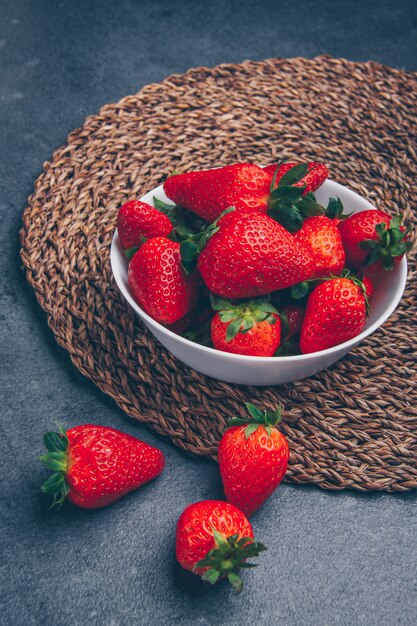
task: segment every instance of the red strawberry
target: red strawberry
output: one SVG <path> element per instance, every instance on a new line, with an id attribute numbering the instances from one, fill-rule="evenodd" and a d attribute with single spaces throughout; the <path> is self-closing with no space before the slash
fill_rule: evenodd
<path id="1" fill-rule="evenodd" d="M 344 278 L 334 278 L 319 284 L 313 291 L 309 297 L 301 331 L 300 344 L 302 353 L 310 353 L 327 349 L 342 343 L 358 335 L 362 330 L 366 321 L 366 302 L 363 288 L 361 282 L 356 279 Z"/>
<path id="2" fill-rule="evenodd" d="M 308 171 L 298 182 L 294 183 L 295 186 L 301 187 L 305 187 L 303 194 L 316 191 L 321 186 L 328 177 L 329 172 L 325 164 L 314 162 L 307 163 Z M 286 173 L 299 164 L 294 162 L 286 162 L 278 166 L 278 164 L 274 164 L 264 167 L 264 171 L 268 173 L 273 177 L 277 171 L 275 180 L 277 184 Z"/>
<path id="3" fill-rule="evenodd" d="M 215 169 L 176 175 L 167 179 L 164 184 L 165 193 L 171 199 L 210 222 L 216 220 L 224 210 L 231 206 L 235 207 L 237 211 L 248 210 L 270 211 L 273 218 L 292 232 L 300 228 L 305 217 L 325 213 L 326 209 L 318 204 L 309 190 L 321 181 L 327 176 L 327 169 L 322 164 L 315 164 L 308 174 L 308 164 L 285 164 L 285 173 L 281 175 L 276 190 L 274 174 L 277 167 L 263 169 L 247 162 Z M 308 186 L 305 191 L 301 182 L 307 177 Z"/>
<path id="4" fill-rule="evenodd" d="M 163 237 L 155 237 L 147 241 L 134 255 L 129 264 L 128 273 L 129 287 L 136 302 L 154 319 L 163 324 L 172 325 L 192 310 L 197 301 L 199 288 L 199 278 L 197 270 L 187 276 L 182 268 L 180 254 L 180 244 Z"/>
<path id="5" fill-rule="evenodd" d="M 304 222 L 300 230 L 294 234 L 295 240 L 309 250 L 315 264 L 315 267 L 312 278 L 318 278 L 329 275 L 331 273 L 336 274 L 340 273 L 344 266 L 345 262 L 345 253 L 343 248 L 341 235 L 336 223 L 324 215 L 308 217 Z"/>
<path id="6" fill-rule="evenodd" d="M 246 406 L 251 416 L 249 419 L 233 418 L 230 423 L 232 427 L 226 430 L 220 442 L 218 450 L 219 463 L 226 499 L 240 509 L 248 516 L 252 515 L 269 497 L 280 483 L 286 473 L 289 457 L 289 449 L 287 440 L 278 430 L 275 426 L 280 421 L 282 409 L 273 412 L 261 411 L 248 402 Z"/>
<path id="7" fill-rule="evenodd" d="M 176 322 L 172 324 L 165 326 L 170 330 L 176 334 L 181 334 L 189 329 L 194 322 L 196 317 L 196 308 L 194 308 Z"/>
<path id="8" fill-rule="evenodd" d="M 213 500 L 206 500 L 189 505 L 182 513 L 177 523 L 176 540 L 176 558 L 182 567 L 200 576 L 206 581 L 214 584 L 219 580 L 226 577 L 238 593 L 242 590 L 243 583 L 237 573 L 240 567 L 245 567 L 246 560 L 258 555 L 262 551 L 266 549 L 261 543 L 255 541 L 251 525 L 243 513 L 233 505 L 225 502 Z"/>
<path id="9" fill-rule="evenodd" d="M 212 297 L 212 307 L 218 311 L 211 321 L 211 339 L 215 348 L 222 351 L 249 356 L 273 356 L 280 344 L 281 330 L 281 320 L 278 312 L 269 302 L 269 298 L 245 301 L 239 304 L 234 304 L 227 300 Z"/>
<path id="10" fill-rule="evenodd" d="M 368 300 L 370 300 L 373 294 L 374 290 L 374 286 L 372 281 L 369 276 L 365 275 L 361 278 L 361 280 L 363 285 L 367 296 Z"/>
<path id="11" fill-rule="evenodd" d="M 282 311 L 281 317 L 285 316 L 286 324 L 286 329 L 285 336 L 283 332 L 283 338 L 288 339 L 300 333 L 305 312 L 305 310 L 302 306 L 298 305 L 287 305 Z"/>
<path id="12" fill-rule="evenodd" d="M 270 192 L 271 176 L 258 166 L 247 163 L 240 163 L 219 168 L 179 174 L 169 177 L 164 184 L 164 189 L 166 196 L 179 205 L 192 211 L 208 222 L 213 222 L 227 207 L 234 206 L 237 210 L 244 209 L 256 209 L 266 211 L 268 198 Z"/>
<path id="13" fill-rule="evenodd" d="M 303 306 L 290 304 L 281 309 L 281 342 L 279 347 L 274 356 L 292 356 L 300 353 L 299 342 L 299 336 L 305 311 Z M 306 282 L 301 285 L 306 285 L 306 289 L 308 289 L 310 283 Z M 274 296 L 279 292 L 275 292 Z"/>
<path id="14" fill-rule="evenodd" d="M 40 458 L 54 473 L 42 486 L 42 492 L 53 495 L 54 499 L 53 504 L 61 505 L 66 498 L 73 503 L 83 508 L 99 508 L 109 505 L 159 475 L 163 470 L 165 461 L 163 453 L 159 450 L 134 437 L 111 428 L 89 424 L 79 426 L 60 432 L 46 432 L 44 440 L 48 453 Z"/>
<path id="15" fill-rule="evenodd" d="M 222 216 L 217 224 L 216 229 L 209 239 L 198 260 L 198 267 L 207 286 L 214 294 L 227 298 L 236 299 L 253 297 L 268 294 L 276 290 L 285 288 L 310 278 L 313 270 L 313 261 L 308 251 L 296 242 L 289 232 L 267 215 L 259 212 L 232 211 Z"/>
<path id="16" fill-rule="evenodd" d="M 374 272 L 382 270 L 391 270 L 402 258 L 404 254 L 411 246 L 411 242 L 406 241 L 406 234 L 401 224 L 401 216 L 391 217 L 382 211 L 378 210 L 367 210 L 352 215 L 338 224 L 346 254 L 347 264 L 354 269 L 360 269 L 365 266 L 367 272 Z"/>
<path id="17" fill-rule="evenodd" d="M 143 238 L 147 239 L 158 236 L 166 236 L 173 230 L 173 225 L 170 220 L 166 215 L 147 203 L 137 200 L 126 202 L 119 210 L 118 215 L 117 225 L 120 242 L 124 250 L 141 246 L 143 242 Z"/>

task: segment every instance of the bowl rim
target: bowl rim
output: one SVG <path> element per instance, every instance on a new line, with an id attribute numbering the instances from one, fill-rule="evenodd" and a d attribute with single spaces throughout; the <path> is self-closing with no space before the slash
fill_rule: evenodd
<path id="1" fill-rule="evenodd" d="M 407 278 L 407 261 L 405 255 L 397 266 L 399 273 L 397 294 L 390 304 L 373 324 L 351 339 L 324 350 L 305 354 L 286 356 L 275 356 L 267 357 L 242 355 L 211 348 L 190 340 L 172 331 L 149 316 L 135 301 L 129 291 L 118 278 L 118 272 L 116 268 L 116 256 L 123 254 L 119 240 L 117 227 L 112 238 L 110 253 L 110 261 L 112 274 L 119 290 L 136 313 L 150 326 L 156 326 L 158 331 L 185 346 L 201 350 L 202 353 L 224 357 L 229 357 L 231 361 L 242 362 L 273 363 L 277 364 L 303 362 L 337 353 L 342 350 L 346 351 L 357 344 L 371 334 L 385 322 L 395 310 L 403 295 Z M 371 210 L 377 210 L 370 202 L 349 188 L 331 179 L 326 179 L 323 186 L 329 183 L 337 189 L 343 189 L 344 193 L 349 192 L 353 197 L 357 197 L 366 202 Z M 162 184 L 143 195 L 140 200 L 148 201 L 143 198 L 155 193 L 162 188 Z"/>

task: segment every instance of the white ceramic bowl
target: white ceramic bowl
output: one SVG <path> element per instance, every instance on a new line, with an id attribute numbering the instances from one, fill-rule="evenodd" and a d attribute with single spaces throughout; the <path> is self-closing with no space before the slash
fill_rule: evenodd
<path id="1" fill-rule="evenodd" d="M 372 275 L 375 289 L 371 304 L 371 312 L 364 329 L 358 336 L 337 346 L 312 354 L 283 357 L 251 357 L 223 352 L 197 344 L 174 333 L 155 321 L 140 308 L 131 295 L 128 284 L 127 263 L 116 230 L 111 247 L 111 264 L 114 277 L 123 296 L 156 338 L 175 356 L 187 365 L 207 375 L 222 381 L 246 385 L 266 386 L 287 383 L 305 378 L 329 366 L 341 358 L 362 340 L 383 324 L 396 308 L 402 296 L 406 284 L 407 266 L 405 257 L 393 271 Z M 368 209 L 376 209 L 367 200 L 345 187 L 328 179 L 315 194 L 320 203 L 326 205 L 329 198 L 339 196 L 345 207 L 345 212 L 358 212 Z M 153 196 L 169 202 L 161 186 L 141 197 L 143 201 L 153 204 Z"/>

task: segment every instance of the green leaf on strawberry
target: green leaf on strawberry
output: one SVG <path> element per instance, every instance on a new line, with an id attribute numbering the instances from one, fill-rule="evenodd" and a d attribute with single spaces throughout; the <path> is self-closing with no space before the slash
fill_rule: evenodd
<path id="1" fill-rule="evenodd" d="M 139 248 L 138 246 L 134 246 L 125 250 L 124 253 L 127 259 L 130 261 Z"/>
<path id="2" fill-rule="evenodd" d="M 229 427 L 246 425 L 245 436 L 247 440 L 257 429 L 261 425 L 265 427 L 269 435 L 272 427 L 277 425 L 281 421 L 283 408 L 281 405 L 275 411 L 261 410 L 250 403 L 246 403 L 246 407 L 251 417 L 249 418 L 242 418 L 234 417 L 230 420 L 228 425 Z"/>
<path id="3" fill-rule="evenodd" d="M 213 536 L 216 547 L 207 553 L 205 558 L 197 562 L 194 569 L 209 567 L 202 575 L 202 579 L 207 582 L 214 585 L 221 577 L 226 577 L 236 592 L 239 593 L 243 590 L 243 584 L 241 579 L 237 572 L 240 567 L 253 567 L 257 564 L 247 564 L 246 560 L 257 556 L 267 548 L 264 545 L 250 537 L 243 537 L 239 540 L 237 535 L 226 537 L 213 528 Z"/>
<path id="4" fill-rule="evenodd" d="M 278 184 L 278 187 L 289 185 L 293 185 L 298 182 L 307 174 L 308 170 L 308 164 L 304 163 L 296 165 L 283 175 Z"/>
<path id="5" fill-rule="evenodd" d="M 290 232 L 293 233 L 298 231 L 302 226 L 304 219 L 296 205 L 292 205 L 288 207 L 284 205 L 279 206 L 279 205 L 267 211 L 269 216 L 280 224 Z"/>
<path id="6" fill-rule="evenodd" d="M 406 240 L 407 233 L 401 228 L 402 218 L 401 214 L 392 218 L 389 224 L 382 222 L 375 225 L 375 229 L 378 239 L 370 239 L 361 241 L 359 245 L 363 249 L 370 252 L 365 261 L 365 266 L 368 267 L 380 262 L 384 270 L 393 270 L 395 263 L 395 259 L 405 254 L 412 247 L 412 242 Z"/>
<path id="7" fill-rule="evenodd" d="M 62 506 L 69 492 L 69 486 L 65 478 L 65 476 L 68 466 L 68 461 L 67 454 L 69 443 L 67 436 L 64 429 L 60 429 L 59 432 L 47 432 L 44 436 L 44 443 L 48 451 L 47 454 L 40 456 L 38 459 L 44 462 L 47 468 L 54 472 L 42 485 L 41 489 L 43 493 L 48 494 L 53 496 L 53 501 L 50 508 Z"/>
<path id="8" fill-rule="evenodd" d="M 302 226 L 305 218 L 312 216 L 325 214 L 326 209 L 319 204 L 316 200 L 314 194 L 310 192 L 304 195 L 305 186 L 295 186 L 290 182 L 285 182 L 285 180 L 290 181 L 296 179 L 294 183 L 298 182 L 298 174 L 286 179 L 289 174 L 300 167 L 304 167 L 299 173 L 303 172 L 307 166 L 296 166 L 284 175 L 279 182 L 278 186 L 270 195 L 268 203 L 268 215 L 283 226 L 292 233 L 297 232 Z"/>
<path id="9" fill-rule="evenodd" d="M 278 311 L 270 302 L 269 296 L 242 301 L 238 303 L 222 298 L 219 298 L 213 294 L 210 294 L 210 301 L 213 309 L 218 311 L 221 321 L 228 324 L 226 332 L 226 341 L 229 342 L 233 340 L 238 333 L 247 333 L 257 324 L 266 320 L 269 324 L 276 324 L 276 318 L 273 314 L 278 315 Z"/>
<path id="10" fill-rule="evenodd" d="M 307 294 L 310 288 L 310 284 L 312 284 L 308 281 L 304 281 L 295 285 L 291 288 L 291 294 L 292 298 L 296 299 L 296 300 L 304 298 Z"/>
<path id="11" fill-rule="evenodd" d="M 178 235 L 177 240 L 196 234 L 207 224 L 204 220 L 180 206 L 175 204 L 170 204 L 163 201 L 154 196 L 153 201 L 154 207 L 169 217 L 175 228 L 176 235 Z"/>
<path id="12" fill-rule="evenodd" d="M 196 244 L 194 241 L 187 239 L 189 240 L 182 241 L 180 245 L 180 250 L 182 266 L 184 270 L 187 275 L 191 274 L 195 268 L 198 256 L 198 249 Z"/>
<path id="13" fill-rule="evenodd" d="M 197 233 L 189 233 L 181 243 L 180 247 L 180 251 L 183 269 L 187 275 L 191 274 L 195 268 L 198 260 L 199 255 L 205 246 L 208 240 L 219 230 L 218 221 L 225 215 L 235 210 L 235 207 L 229 207 L 222 212 L 222 214 L 211 224 L 207 225 Z"/>
<path id="14" fill-rule="evenodd" d="M 302 196 L 297 203 L 297 207 L 301 210 L 303 217 L 308 217 L 321 215 L 325 213 L 324 207 L 319 204 L 316 200 L 308 196 Z"/>
<path id="15" fill-rule="evenodd" d="M 342 202 L 339 197 L 334 198 L 330 196 L 327 207 L 325 215 L 330 219 L 344 219 L 352 215 L 352 212 L 344 215 L 344 207 Z"/>
<path id="16" fill-rule="evenodd" d="M 282 203 L 284 202 L 290 206 L 296 201 L 301 198 L 303 191 L 303 187 L 296 187 L 288 185 L 278 187 L 270 194 L 270 204 L 278 200 Z"/>

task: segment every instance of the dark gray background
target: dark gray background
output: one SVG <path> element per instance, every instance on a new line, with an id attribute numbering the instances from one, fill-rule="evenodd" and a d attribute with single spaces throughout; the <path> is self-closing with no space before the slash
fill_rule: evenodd
<path id="1" fill-rule="evenodd" d="M 195 500 L 222 496 L 217 468 L 213 463 L 183 455 L 167 441 L 125 417 L 117 407 L 74 369 L 65 353 L 58 348 L 20 268 L 18 234 L 24 204 L 43 163 L 66 138 L 67 133 L 105 104 L 188 67 L 278 56 L 311 56 L 324 53 L 356 60 L 376 60 L 395 67 L 417 70 L 417 18 L 415 1 L 334 2 L 330 0 L 287 2 L 158 1 L 0 0 L 0 92 L 1 328 L 1 390 L 2 536 L 3 604 L 0 617 L 3 624 L 182 624 L 387 625 L 416 623 L 416 495 L 330 493 L 313 488 L 284 485 L 253 520 L 257 536 L 269 546 L 257 569 L 245 576 L 245 591 L 239 598 L 224 584 L 212 589 L 176 567 L 173 550 L 175 522 L 185 505 Z M 167 458 L 166 470 L 160 479 L 105 510 L 89 512 L 66 506 L 58 513 L 49 512 L 38 488 L 47 474 L 35 457 L 41 452 L 42 433 L 57 421 L 69 426 L 89 421 L 120 428 L 162 448 Z"/>

